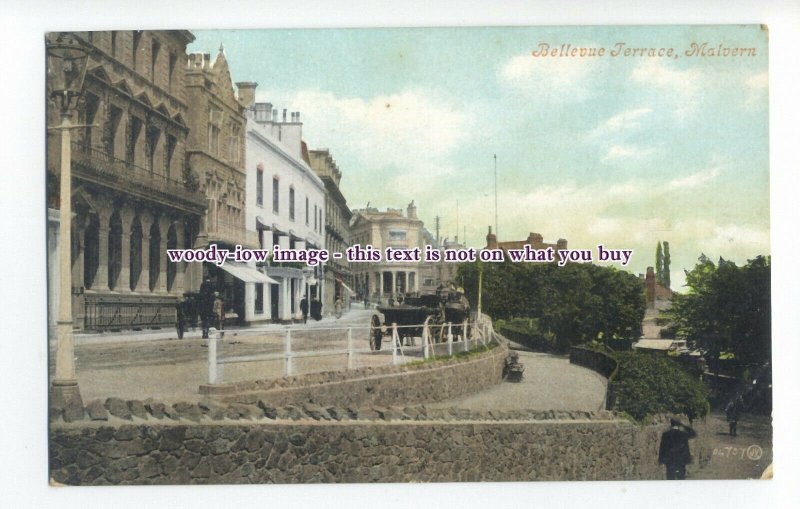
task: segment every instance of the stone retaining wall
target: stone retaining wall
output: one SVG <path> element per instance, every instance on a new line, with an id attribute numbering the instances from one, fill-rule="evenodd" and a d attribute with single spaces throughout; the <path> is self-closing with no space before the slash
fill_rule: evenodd
<path id="1" fill-rule="evenodd" d="M 656 463 L 659 434 L 667 428 L 663 420 L 642 428 L 609 412 L 476 412 L 460 409 L 428 410 L 424 406 L 397 408 L 373 407 L 362 409 L 312 406 L 275 408 L 261 402 L 259 406 L 239 405 L 201 409 L 192 421 L 179 415 L 154 418 L 106 416 L 106 420 L 53 423 L 50 432 L 50 469 L 53 482 L 80 485 L 125 484 L 376 482 L 583 480 L 663 479 L 663 468 Z M 703 463 L 708 457 L 702 437 L 691 442 L 694 455 Z M 689 477 L 696 465 L 689 465 Z"/>
<path id="2" fill-rule="evenodd" d="M 335 371 L 269 380 L 202 386 L 201 392 L 226 402 L 254 403 L 261 400 L 277 406 L 300 405 L 308 402 L 328 406 L 402 405 L 441 401 L 477 392 L 502 381 L 504 361 L 509 351 L 504 342 L 483 353 L 472 353 L 468 356 L 455 356 L 433 362 L 394 366 L 370 367 L 347 371 Z"/>

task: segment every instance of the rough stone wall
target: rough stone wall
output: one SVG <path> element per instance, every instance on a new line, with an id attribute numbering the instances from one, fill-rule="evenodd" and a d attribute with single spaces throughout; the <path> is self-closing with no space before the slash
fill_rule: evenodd
<path id="1" fill-rule="evenodd" d="M 204 386 L 202 390 L 225 401 L 251 404 L 261 400 L 277 406 L 302 404 L 308 402 L 330 406 L 404 405 L 440 401 L 476 392 L 502 381 L 503 364 L 509 351 L 504 343 L 485 353 L 465 358 L 450 358 L 439 362 L 406 366 L 391 366 L 305 375 L 277 380 L 269 380 L 219 386 Z"/>
<path id="2" fill-rule="evenodd" d="M 106 422 L 57 423 L 50 430 L 50 475 L 55 483 L 92 485 L 115 484 L 374 482 L 411 482 L 664 479 L 663 468 L 656 463 L 658 440 L 666 425 L 661 420 L 643 429 L 608 412 L 474 412 L 458 409 L 429 410 L 424 407 L 351 409 L 311 407 L 270 408 L 236 421 L 224 416 L 216 422 L 194 422 L 178 417 L 152 422 L 121 423 L 116 417 Z M 697 438 L 692 444 L 693 453 L 701 448 Z M 689 465 L 689 476 L 698 465 Z"/>

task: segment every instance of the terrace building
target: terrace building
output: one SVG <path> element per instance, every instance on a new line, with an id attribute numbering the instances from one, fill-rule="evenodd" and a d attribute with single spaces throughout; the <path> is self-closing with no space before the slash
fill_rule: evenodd
<path id="1" fill-rule="evenodd" d="M 72 303 L 74 328 L 82 330 L 107 330 L 175 326 L 175 300 L 192 285 L 185 276 L 186 265 L 167 263 L 165 252 L 168 248 L 194 247 L 207 206 L 201 187 L 187 178 L 186 167 L 189 107 L 184 84 L 187 45 L 195 38 L 188 31 L 110 31 L 102 32 L 75 32 L 90 52 L 81 100 L 71 122 L 84 126 L 72 130 L 72 244 Z M 58 283 L 58 221 L 61 144 L 58 130 L 47 131 L 48 281 Z M 54 325 L 59 294 L 55 283 L 49 286 L 50 321 Z M 51 99 L 47 102 L 47 126 L 59 125 L 59 111 Z"/>

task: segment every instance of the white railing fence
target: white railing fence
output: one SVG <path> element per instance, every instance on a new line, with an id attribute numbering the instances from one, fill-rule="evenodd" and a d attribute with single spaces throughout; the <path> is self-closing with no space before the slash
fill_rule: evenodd
<path id="1" fill-rule="evenodd" d="M 490 343 L 498 341 L 490 318 L 479 313 L 473 322 L 456 323 L 409 325 L 386 324 L 379 329 L 383 345 L 382 350 L 369 349 L 369 335 L 377 335 L 376 328 L 369 325 L 331 328 L 291 326 L 278 333 L 261 331 L 210 331 L 208 342 L 208 385 L 227 382 L 223 367 L 230 365 L 237 366 L 233 378 L 244 380 L 276 378 L 323 371 L 350 370 L 371 366 L 395 365 L 453 355 L 479 348 L 485 349 Z"/>

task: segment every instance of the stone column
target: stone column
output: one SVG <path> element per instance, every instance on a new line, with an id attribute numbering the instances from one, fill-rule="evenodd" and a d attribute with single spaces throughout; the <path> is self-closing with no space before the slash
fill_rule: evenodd
<path id="1" fill-rule="evenodd" d="M 108 247 L 109 241 L 110 219 L 114 209 L 109 206 L 102 206 L 98 213 L 99 224 L 98 239 L 98 267 L 94 286 L 99 291 L 105 291 L 109 289 L 108 274 Z"/>
<path id="2" fill-rule="evenodd" d="M 116 286 L 116 290 L 122 293 L 130 293 L 130 262 L 130 238 L 132 223 L 136 213 L 126 204 L 120 212 L 121 227 L 121 267 Z"/>
<path id="3" fill-rule="evenodd" d="M 185 291 L 185 282 L 186 262 L 178 262 L 176 268 L 176 274 L 173 289 L 178 295 L 182 295 Z M 184 239 L 185 234 L 184 229 L 184 224 L 181 218 L 173 223 L 176 233 L 177 245 L 179 249 L 183 249 L 185 240 Z"/>
<path id="4" fill-rule="evenodd" d="M 149 275 L 150 229 L 153 223 L 154 218 L 150 212 L 141 212 L 139 216 L 142 232 L 142 243 L 141 247 L 142 255 L 142 264 L 140 275 L 136 287 L 137 292 L 149 293 Z"/>
<path id="5" fill-rule="evenodd" d="M 159 276 L 155 285 L 155 291 L 161 293 L 167 293 L 167 268 L 168 262 L 166 250 L 167 246 L 169 229 L 171 222 L 169 218 L 163 215 L 158 220 L 160 234 L 159 257 Z"/>

